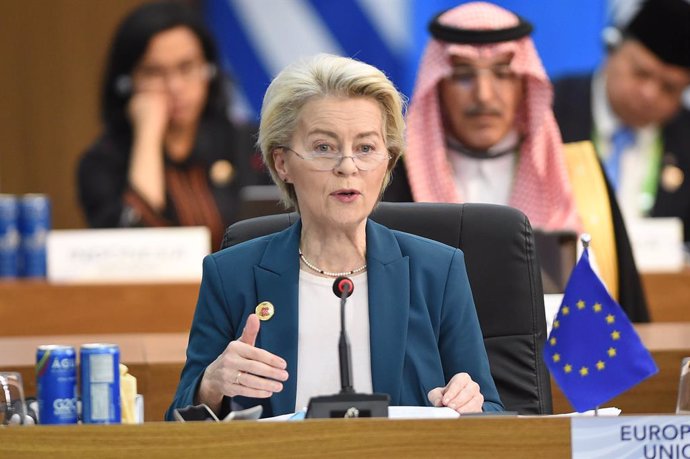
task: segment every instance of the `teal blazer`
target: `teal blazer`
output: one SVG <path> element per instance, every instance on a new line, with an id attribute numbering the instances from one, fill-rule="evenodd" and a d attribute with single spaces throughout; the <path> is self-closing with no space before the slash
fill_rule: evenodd
<path id="1" fill-rule="evenodd" d="M 459 250 L 431 240 L 389 229 L 368 219 L 366 226 L 371 360 L 371 371 L 374 392 L 389 394 L 392 405 L 429 406 L 427 394 L 431 389 L 445 385 L 453 375 L 465 371 L 478 383 L 485 400 L 483 411 L 501 411 L 503 407 L 492 378 L 464 262 L 464 254 Z M 192 404 L 205 368 L 221 354 L 230 342 L 241 336 L 247 318 L 263 300 L 274 304 L 275 314 L 270 320 L 262 321 L 256 345 L 283 358 L 287 362 L 288 380 L 284 382 L 283 391 L 267 399 L 225 398 L 223 412 L 263 404 L 265 417 L 293 412 L 295 408 L 298 344 L 298 283 L 300 266 L 298 252 L 302 223 L 298 221 L 286 230 L 241 243 L 208 256 L 203 261 L 203 274 L 196 310 L 190 332 L 186 361 L 174 400 L 165 417 L 172 421 L 172 410 Z M 325 349 L 324 358 L 338 358 L 335 347 L 330 356 Z"/>

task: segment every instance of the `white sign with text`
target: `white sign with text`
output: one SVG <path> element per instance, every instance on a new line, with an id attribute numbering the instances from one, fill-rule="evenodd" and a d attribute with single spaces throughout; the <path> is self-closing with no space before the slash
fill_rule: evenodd
<path id="1" fill-rule="evenodd" d="M 116 229 L 54 230 L 49 233 L 47 241 L 47 260 L 48 280 L 52 282 L 138 282 L 167 281 L 198 281 L 201 277 L 203 257 L 210 252 L 210 231 L 205 227 L 177 227 L 173 228 L 138 228 Z"/>
<path id="2" fill-rule="evenodd" d="M 579 417 L 571 419 L 572 459 L 604 459 L 615 458 L 619 459 L 632 458 L 659 459 L 690 459 L 690 416 L 631 416 L 609 417 Z"/>
<path id="3" fill-rule="evenodd" d="M 637 268 L 642 272 L 676 272 L 681 270 L 684 265 L 683 240 L 683 222 L 678 218 L 672 218 L 660 218 L 632 219 L 626 223 Z"/>

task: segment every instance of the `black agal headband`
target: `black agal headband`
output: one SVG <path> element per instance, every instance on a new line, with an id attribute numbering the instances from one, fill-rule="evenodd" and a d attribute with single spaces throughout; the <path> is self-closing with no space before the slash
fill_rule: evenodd
<path id="1" fill-rule="evenodd" d="M 442 24 L 439 19 L 447 10 L 436 15 L 430 22 L 428 26 L 428 30 L 435 39 L 449 43 L 468 44 L 490 44 L 516 40 L 527 36 L 533 31 L 533 25 L 521 17 L 515 14 L 519 21 L 516 26 L 508 28 L 493 30 L 487 30 L 467 29 L 450 26 Z"/>

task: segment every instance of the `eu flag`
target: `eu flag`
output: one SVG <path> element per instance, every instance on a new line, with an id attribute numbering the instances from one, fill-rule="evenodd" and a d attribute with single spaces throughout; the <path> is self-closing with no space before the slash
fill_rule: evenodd
<path id="1" fill-rule="evenodd" d="M 587 248 L 574 268 L 566 287 L 563 300 L 544 349 L 544 359 L 553 377 L 574 408 L 579 412 L 592 409 L 611 399 L 659 371 L 650 354 L 641 342 L 634 328 L 620 306 L 615 302 L 591 267 Z"/>

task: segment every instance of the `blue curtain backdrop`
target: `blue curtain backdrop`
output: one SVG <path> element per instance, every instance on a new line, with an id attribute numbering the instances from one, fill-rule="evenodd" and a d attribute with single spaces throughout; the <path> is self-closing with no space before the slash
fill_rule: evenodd
<path id="1" fill-rule="evenodd" d="M 236 116 L 257 119 L 263 94 L 272 76 L 290 61 L 319 52 L 330 52 L 353 57 L 381 68 L 407 96 L 411 96 L 419 60 L 428 39 L 426 28 L 429 19 L 437 12 L 467 2 L 444 0 L 204 0 L 204 15 L 219 45 L 223 64 L 234 79 L 235 87 Z M 603 55 L 601 32 L 606 20 L 607 0 L 497 0 L 493 2 L 522 15 L 535 25 L 534 40 L 551 79 L 567 73 L 591 71 L 597 66 Z"/>

